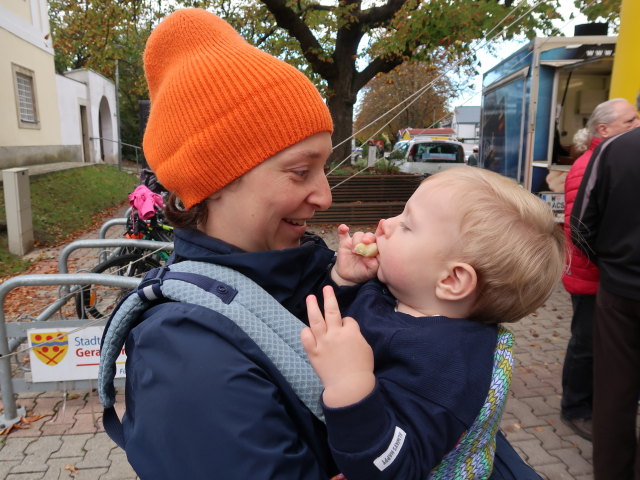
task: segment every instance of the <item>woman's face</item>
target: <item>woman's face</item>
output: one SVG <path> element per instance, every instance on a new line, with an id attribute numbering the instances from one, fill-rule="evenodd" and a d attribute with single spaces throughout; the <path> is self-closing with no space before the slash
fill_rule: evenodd
<path id="1" fill-rule="evenodd" d="M 322 132 L 311 136 L 278 153 L 257 166 L 207 199 L 208 218 L 203 230 L 209 235 L 251 252 L 283 249 L 298 246 L 301 238 L 306 229 L 306 222 L 313 217 L 316 210 L 326 210 L 331 204 L 331 194 L 324 170 L 324 165 L 331 152 L 331 138 L 329 132 Z"/>

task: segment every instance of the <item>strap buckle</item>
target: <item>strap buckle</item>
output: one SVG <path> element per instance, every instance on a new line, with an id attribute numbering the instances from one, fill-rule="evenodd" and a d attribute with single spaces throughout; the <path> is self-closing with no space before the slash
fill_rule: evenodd
<path id="1" fill-rule="evenodd" d="M 164 298 L 161 288 L 165 274 L 169 271 L 169 267 L 165 266 L 152 269 L 147 273 L 137 288 L 137 295 L 144 301 L 152 302 L 159 299 Z"/>

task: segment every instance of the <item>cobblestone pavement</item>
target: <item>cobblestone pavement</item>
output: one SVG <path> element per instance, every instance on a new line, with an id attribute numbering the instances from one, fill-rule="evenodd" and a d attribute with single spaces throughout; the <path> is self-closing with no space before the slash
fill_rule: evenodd
<path id="1" fill-rule="evenodd" d="M 570 296 L 559 285 L 544 306 L 533 315 L 509 326 L 516 338 L 516 365 L 510 396 L 501 425 L 508 438 L 522 456 L 545 478 L 551 480 L 587 480 L 592 478 L 591 443 L 576 435 L 560 421 L 561 369 L 569 334 L 571 314 Z M 31 480 L 72 478 L 85 480 L 127 480 L 136 478 L 123 453 L 106 435 L 101 426 L 101 407 L 93 391 L 69 391 L 68 392 L 24 393 L 18 395 L 18 405 L 25 407 L 28 416 L 47 415 L 42 418 L 0 439 L 0 479 L 15 480 Z M 335 246 L 333 227 L 324 226 L 315 228 L 317 232 L 329 240 L 330 246 Z M 95 261 L 95 253 L 87 253 L 74 264 L 76 269 Z M 52 250 L 45 254 L 54 257 L 57 253 Z M 116 405 L 122 408 L 123 401 L 121 397 Z"/>

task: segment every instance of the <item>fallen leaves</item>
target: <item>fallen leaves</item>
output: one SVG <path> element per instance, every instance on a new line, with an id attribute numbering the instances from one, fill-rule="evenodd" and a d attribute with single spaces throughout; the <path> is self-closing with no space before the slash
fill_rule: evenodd
<path id="1" fill-rule="evenodd" d="M 30 424 L 39 420 L 45 417 L 51 416 L 51 414 L 42 414 L 44 415 L 22 416 L 20 417 L 20 421 L 11 425 L 0 431 L 0 435 L 6 436 L 15 430 L 21 429 L 28 428 Z"/>
<path id="2" fill-rule="evenodd" d="M 68 464 L 64 466 L 64 469 L 70 471 L 71 476 L 75 476 L 74 477 L 79 473 L 79 471 L 74 465 Z"/>
<path id="3" fill-rule="evenodd" d="M 519 431 L 522 428 L 520 423 L 516 422 L 512 422 L 514 423 L 510 423 L 502 425 L 501 428 L 504 432 L 510 433 L 514 433 Z"/>

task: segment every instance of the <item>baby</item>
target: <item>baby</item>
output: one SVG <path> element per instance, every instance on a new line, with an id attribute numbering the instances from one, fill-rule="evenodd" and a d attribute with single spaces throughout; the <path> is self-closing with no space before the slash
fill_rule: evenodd
<path id="1" fill-rule="evenodd" d="M 336 298 L 331 287 L 324 287 L 324 316 L 315 297 L 306 299 L 310 326 L 302 331 L 302 343 L 325 388 L 322 398 L 331 449 L 337 464 L 348 480 L 370 479 L 481 478 L 505 478 L 540 478 L 522 461 L 522 472 L 515 474 L 494 455 L 496 442 L 514 452 L 497 430 L 511 375 L 511 335 L 498 324 L 516 321 L 539 308 L 557 284 L 563 270 L 564 248 L 562 231 L 555 225 L 552 212 L 544 202 L 505 177 L 486 170 L 466 166 L 448 169 L 427 178 L 409 199 L 401 216 L 380 221 L 375 234 L 358 232 L 351 238 L 345 225 L 339 227 L 340 246 L 332 277 L 338 288 Z M 354 251 L 357 244 L 371 245 L 376 242 L 377 256 L 359 256 Z M 343 318 L 338 304 L 348 316 Z"/>

